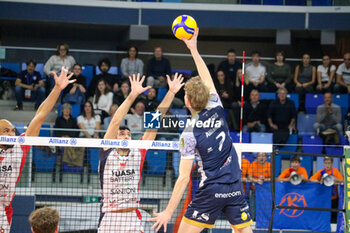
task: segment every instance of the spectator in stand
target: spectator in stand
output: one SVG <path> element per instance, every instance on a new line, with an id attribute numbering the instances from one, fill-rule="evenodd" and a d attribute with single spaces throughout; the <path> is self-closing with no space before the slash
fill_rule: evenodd
<path id="1" fill-rule="evenodd" d="M 314 128 L 317 134 L 318 134 L 328 129 L 333 129 L 337 131 L 339 135 L 343 135 L 343 128 L 341 122 L 342 118 L 341 113 L 341 107 L 331 102 L 333 98 L 331 93 L 329 92 L 328 92 L 324 94 L 324 104 L 317 107 L 316 120 L 314 124 Z"/>
<path id="2" fill-rule="evenodd" d="M 322 169 L 318 171 L 312 176 L 310 177 L 310 181 L 312 182 L 319 183 L 323 183 L 324 174 L 333 175 L 334 177 L 334 182 L 337 183 L 343 183 L 344 181 L 344 179 L 342 175 L 338 169 L 332 167 L 333 165 L 333 158 L 329 157 L 325 157 L 324 160 L 324 169 Z"/>
<path id="3" fill-rule="evenodd" d="M 312 93 L 314 89 L 315 79 L 316 81 L 316 68 L 309 63 L 311 63 L 311 59 L 309 54 L 303 54 L 302 61 L 302 63 L 296 66 L 294 76 L 294 81 L 296 86 L 295 91 L 299 94 L 300 100 L 300 104 L 301 110 L 304 110 L 305 102 L 305 94 L 308 93 Z"/>
<path id="4" fill-rule="evenodd" d="M 73 67 L 73 72 L 75 74 L 71 77 L 76 80 L 73 84 L 69 84 L 65 90 L 64 88 L 63 97 L 63 103 L 77 104 L 81 105 L 85 102 L 86 84 L 86 78 L 82 73 L 82 65 L 76 63 Z"/>
<path id="5" fill-rule="evenodd" d="M 246 73 L 246 77 L 249 81 L 249 85 L 250 85 L 252 89 L 256 89 L 262 92 L 266 91 L 265 79 L 266 73 L 266 67 L 260 63 L 260 52 L 256 51 L 253 51 L 251 55 L 252 59 L 252 62 L 247 64 L 246 68 L 245 69 Z"/>
<path id="6" fill-rule="evenodd" d="M 29 100 L 35 101 L 35 109 L 37 109 L 43 101 L 45 97 L 46 90 L 44 81 L 43 81 L 39 72 L 35 71 L 36 63 L 33 59 L 26 62 L 26 70 L 22 71 L 19 76 L 16 80 L 15 85 L 15 93 L 17 104 L 13 110 L 23 110 L 23 98 Z"/>
<path id="7" fill-rule="evenodd" d="M 233 88 L 234 90 L 233 83 L 227 78 L 226 77 L 224 71 L 220 70 L 218 70 L 216 74 L 216 78 L 214 81 L 215 87 L 218 94 L 219 95 L 224 108 L 227 109 L 231 108 L 233 97 Z"/>
<path id="8" fill-rule="evenodd" d="M 128 80 L 129 76 L 131 76 L 134 74 L 140 74 L 140 76 L 143 76 L 143 70 L 144 64 L 142 60 L 138 58 L 138 50 L 135 46 L 131 46 L 128 50 L 128 56 L 127 58 L 123 58 L 121 62 L 121 70 L 123 77 L 123 79 Z"/>
<path id="9" fill-rule="evenodd" d="M 132 131 L 138 131 L 140 132 L 143 128 L 143 114 L 145 111 L 145 106 L 143 102 L 142 101 L 138 101 L 140 102 L 137 102 L 134 109 L 135 113 L 133 114 L 127 114 L 125 118 L 128 128 Z"/>
<path id="10" fill-rule="evenodd" d="M 270 126 L 274 133 L 284 131 L 288 131 L 287 135 L 289 135 L 289 132 L 295 130 L 295 125 L 297 113 L 296 110 L 294 103 L 292 100 L 287 99 L 287 89 L 285 88 L 279 88 L 278 91 L 278 99 L 275 100 L 270 103 L 268 110 L 268 115 L 267 113 L 269 126 Z"/>
<path id="11" fill-rule="evenodd" d="M 59 230 L 59 222 L 60 218 L 59 213 L 58 211 L 52 208 L 46 206 L 35 210 L 30 214 L 29 218 L 29 222 L 31 226 L 31 231 L 34 233 L 57 233 Z"/>
<path id="12" fill-rule="evenodd" d="M 71 113 L 72 111 L 71 105 L 68 103 L 66 103 L 62 105 L 62 110 L 61 108 L 62 114 L 62 116 L 61 117 L 57 117 L 56 119 L 54 128 L 61 129 L 76 129 L 78 128 L 76 119 L 72 117 Z M 55 130 L 54 133 L 56 137 L 77 137 L 79 132 L 73 131 L 66 130 L 64 131 Z"/>
<path id="13" fill-rule="evenodd" d="M 120 106 L 129 94 L 131 90 L 130 89 L 130 85 L 128 81 L 124 81 L 121 85 L 121 86 L 120 90 L 116 91 L 118 92 L 114 94 L 113 100 L 113 104 L 118 104 L 116 105 Z"/>
<path id="14" fill-rule="evenodd" d="M 101 120 L 99 115 L 94 115 L 93 105 L 90 101 L 86 101 L 86 102 L 83 109 L 82 115 L 78 116 L 77 120 L 78 124 L 78 127 L 82 130 L 79 135 L 79 137 L 92 138 L 99 138 L 99 133 L 95 130 L 100 130 Z"/>
<path id="15" fill-rule="evenodd" d="M 317 82 L 318 84 L 316 88 L 318 92 L 323 93 L 328 92 L 332 92 L 332 91 L 334 87 L 334 80 L 336 68 L 335 65 L 332 65 L 331 60 L 329 55 L 324 55 L 322 58 L 322 65 L 317 66 Z"/>
<path id="16" fill-rule="evenodd" d="M 265 125 L 267 120 L 266 118 L 267 106 L 264 102 L 260 102 L 259 98 L 259 91 L 254 89 L 250 93 L 250 101 L 248 101 L 244 104 L 243 109 L 243 132 L 264 132 L 266 131 L 266 127 Z"/>
<path id="17" fill-rule="evenodd" d="M 107 130 L 111 120 L 115 113 L 119 107 L 117 104 L 112 104 L 112 106 L 110 108 L 109 112 L 109 116 L 105 118 L 104 119 L 103 121 L 105 130 Z M 121 124 L 121 125 L 125 125 L 125 121 L 123 120 Z"/>
<path id="18" fill-rule="evenodd" d="M 98 66 L 101 72 L 101 73 L 97 75 L 92 79 L 90 84 L 88 88 L 88 97 L 90 97 L 94 95 L 97 87 L 98 81 L 103 78 L 106 82 L 107 88 L 115 93 L 118 91 L 121 81 L 120 77 L 117 75 L 111 74 L 107 72 L 109 71 L 111 66 L 111 61 L 107 58 L 103 58 L 105 59 L 101 59 L 98 63 Z"/>
<path id="19" fill-rule="evenodd" d="M 146 111 L 155 111 L 157 108 L 159 104 L 159 101 L 157 99 L 157 90 L 154 88 L 150 88 L 148 91 L 146 98 L 144 102 L 146 107 Z"/>
<path id="20" fill-rule="evenodd" d="M 153 57 L 148 61 L 147 66 L 147 73 L 146 71 L 147 79 L 147 86 L 150 86 L 156 88 L 165 88 L 167 87 L 166 76 L 167 75 L 171 76 L 171 68 L 169 60 L 164 57 L 163 58 L 162 48 L 160 47 L 155 47 L 154 52 L 154 57 Z"/>
<path id="21" fill-rule="evenodd" d="M 329 157 L 325 157 L 324 160 L 324 169 L 317 171 L 314 175 L 310 177 L 310 181 L 315 183 L 319 183 L 323 184 L 325 176 L 325 174 L 332 175 L 334 178 L 334 183 L 332 191 L 332 195 L 331 199 L 332 201 L 331 208 L 333 208 L 337 209 L 338 207 L 339 196 L 338 195 L 338 185 L 336 185 L 344 182 L 344 178 L 340 172 L 337 168 L 333 168 L 333 158 Z M 331 222 L 336 224 L 337 220 L 337 212 L 333 212 L 331 216 Z"/>
<path id="22" fill-rule="evenodd" d="M 267 75 L 268 87 L 268 91 L 272 92 L 276 92 L 279 88 L 283 87 L 287 89 L 290 92 L 294 91 L 293 90 L 293 85 L 291 72 L 291 68 L 289 64 L 285 63 L 285 55 L 283 51 L 277 51 L 275 55 L 275 62 L 271 65 L 268 68 Z"/>
<path id="23" fill-rule="evenodd" d="M 48 78 L 47 80 L 48 86 L 50 90 L 54 87 L 55 83 L 54 79 L 51 73 L 53 70 L 58 75 L 60 74 L 62 67 L 68 67 L 70 71 L 76 63 L 76 62 L 74 58 L 70 55 L 68 55 L 69 53 L 69 45 L 64 43 L 62 43 L 57 46 L 56 55 L 52 55 L 49 59 L 45 64 L 44 67 L 44 71 Z"/>
<path id="24" fill-rule="evenodd" d="M 337 93 L 346 93 L 350 94 L 350 52 L 348 52 L 344 54 L 344 62 L 341 64 L 339 66 L 336 72 L 337 77 L 336 78 L 336 83 L 334 88 L 334 92 Z"/>
<path id="25" fill-rule="evenodd" d="M 259 152 L 257 155 L 256 161 L 254 161 L 251 165 L 248 170 L 248 176 L 250 181 L 260 184 L 262 184 L 265 182 L 269 182 L 271 178 L 271 166 L 270 162 L 267 162 L 267 157 L 266 153 L 262 152 Z"/>
<path id="26" fill-rule="evenodd" d="M 102 79 L 98 81 L 97 89 L 93 98 L 93 105 L 95 114 L 100 115 L 101 117 L 101 122 L 106 117 L 110 115 L 108 113 L 113 103 L 113 93 L 108 90 L 107 87 L 105 80 Z"/>
<path id="27" fill-rule="evenodd" d="M 228 112 L 227 118 L 227 122 L 229 126 L 229 128 L 233 130 L 238 131 L 240 130 L 239 119 L 240 121 L 240 116 L 241 96 L 242 74 L 242 69 L 238 69 L 237 72 L 237 76 L 233 91 L 233 96 L 232 101 L 231 108 Z M 248 81 L 249 80 L 245 79 L 244 92 L 244 98 L 243 96 L 244 103 L 247 99 L 248 100 L 251 90 L 250 91 L 250 86 L 248 85 Z"/>
<path id="28" fill-rule="evenodd" d="M 307 172 L 305 168 L 300 166 L 301 164 L 301 158 L 297 156 L 293 156 L 290 161 L 290 168 L 285 169 L 276 180 L 279 181 L 285 182 L 289 182 L 290 181 L 290 177 L 292 172 L 295 172 L 301 176 L 302 180 L 302 181 L 307 182 L 308 180 L 308 176 Z"/>
<path id="29" fill-rule="evenodd" d="M 227 78 L 233 83 L 237 82 L 236 81 L 237 74 L 237 70 L 242 68 L 242 63 L 236 60 L 236 51 L 233 49 L 231 49 L 227 51 L 227 60 L 222 61 L 219 65 L 218 68 L 218 70 L 223 70 L 226 75 Z"/>

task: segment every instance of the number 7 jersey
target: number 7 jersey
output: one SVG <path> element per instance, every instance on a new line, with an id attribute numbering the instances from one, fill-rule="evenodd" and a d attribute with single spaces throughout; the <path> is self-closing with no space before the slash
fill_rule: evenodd
<path id="1" fill-rule="evenodd" d="M 181 135 L 180 140 L 180 150 L 182 159 L 194 159 L 196 154 L 198 159 L 199 171 L 201 174 L 201 180 L 199 187 L 212 183 L 233 183 L 240 179 L 241 171 L 239 167 L 237 154 L 233 146 L 226 120 L 225 121 L 224 109 L 217 93 L 211 93 L 209 101 L 205 109 L 193 116 L 188 121 L 185 129 Z"/>

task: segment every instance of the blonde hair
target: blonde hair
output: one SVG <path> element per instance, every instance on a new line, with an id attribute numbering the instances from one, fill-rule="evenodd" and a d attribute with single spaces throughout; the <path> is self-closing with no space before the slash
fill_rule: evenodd
<path id="1" fill-rule="evenodd" d="M 240 79 L 239 78 L 238 74 L 238 70 L 243 70 L 241 69 L 237 69 L 236 75 L 236 79 L 235 86 L 237 87 L 241 87 L 242 83 Z M 249 84 L 249 82 L 248 78 L 245 78 L 244 80 L 244 84 L 247 85 Z"/>
<path id="2" fill-rule="evenodd" d="M 199 76 L 197 76 L 190 79 L 190 80 L 186 82 L 184 90 L 186 91 L 186 95 L 188 99 L 190 102 L 191 106 L 195 111 L 199 111 L 203 110 L 206 106 L 209 100 L 209 91 L 208 87 L 204 84 Z"/>
<path id="3" fill-rule="evenodd" d="M 58 211 L 52 208 L 48 207 L 42 207 L 44 208 L 37 209 L 30 214 L 29 219 L 30 224 L 32 228 L 35 233 L 55 233 L 58 226 L 60 216 L 59 215 Z"/>

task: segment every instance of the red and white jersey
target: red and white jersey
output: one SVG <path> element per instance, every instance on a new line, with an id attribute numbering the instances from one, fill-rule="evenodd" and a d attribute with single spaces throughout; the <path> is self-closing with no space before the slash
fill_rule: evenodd
<path id="1" fill-rule="evenodd" d="M 104 213 L 129 208 L 139 208 L 139 197 L 138 193 L 139 189 L 139 185 L 141 178 L 141 173 L 147 150 L 143 149 L 130 149 L 129 156 L 121 156 L 114 147 L 105 151 L 106 150 L 101 149 L 99 155 L 100 162 L 99 165 L 99 174 L 102 192 L 102 212 Z"/>
<path id="2" fill-rule="evenodd" d="M 11 203 L 13 198 L 15 194 L 15 187 L 18 182 L 21 175 L 22 170 L 24 166 L 28 151 L 29 151 L 30 147 L 29 145 L 14 145 L 14 147 L 6 150 L 0 148 L 0 205 L 5 207 L 6 213 L 10 221 L 12 214 L 12 210 Z"/>

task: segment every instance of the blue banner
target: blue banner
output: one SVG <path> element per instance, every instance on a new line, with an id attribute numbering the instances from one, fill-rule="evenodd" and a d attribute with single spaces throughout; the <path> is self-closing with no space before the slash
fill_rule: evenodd
<path id="1" fill-rule="evenodd" d="M 299 185 L 293 185 L 288 182 L 276 182 L 276 191 L 275 189 L 276 196 L 275 205 L 302 207 L 331 208 L 331 194 L 332 188 L 316 183 L 303 183 Z M 273 224 L 273 229 L 302 229 L 316 231 L 330 231 L 330 212 L 324 211 L 312 211 L 289 209 L 275 209 L 275 212 Z M 271 186 L 269 182 L 262 185 L 256 185 L 256 223 L 257 228 L 268 228 L 271 214 L 271 205 L 272 201 L 271 192 Z"/>
<path id="2" fill-rule="evenodd" d="M 344 225 L 345 219 L 345 217 L 343 212 L 339 212 L 338 214 L 337 221 L 337 228 L 336 233 L 344 233 L 345 229 L 345 223 Z M 342 184 L 343 185 L 339 185 L 338 194 L 339 192 L 339 200 L 338 209 L 343 209 L 345 208 L 344 203 L 344 185 Z"/>

